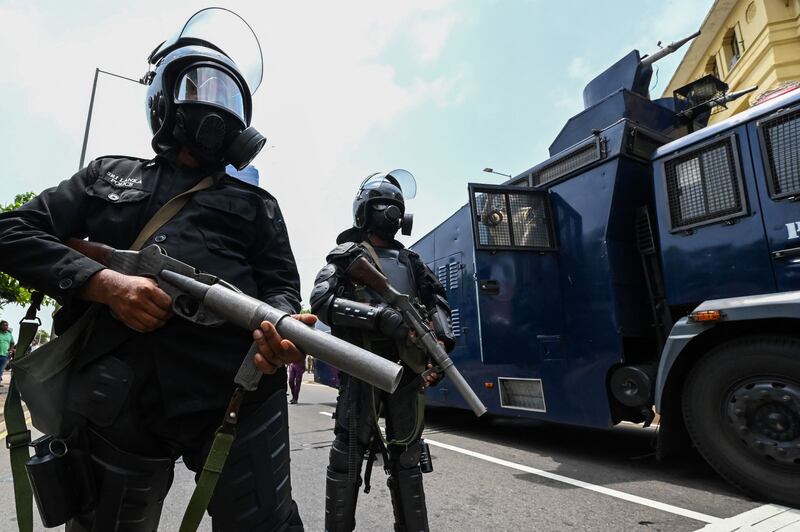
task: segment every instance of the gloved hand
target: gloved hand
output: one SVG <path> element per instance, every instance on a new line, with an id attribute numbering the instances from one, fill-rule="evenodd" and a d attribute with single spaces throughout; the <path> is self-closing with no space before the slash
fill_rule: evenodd
<path id="1" fill-rule="evenodd" d="M 402 340 L 408 337 L 409 329 L 404 322 L 401 314 L 396 310 L 389 306 L 383 306 L 380 311 L 378 318 L 378 330 L 386 336 L 398 340 Z"/>

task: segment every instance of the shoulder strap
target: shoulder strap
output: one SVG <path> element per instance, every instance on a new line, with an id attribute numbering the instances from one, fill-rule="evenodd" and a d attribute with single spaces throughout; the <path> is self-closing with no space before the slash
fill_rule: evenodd
<path id="1" fill-rule="evenodd" d="M 32 489 L 26 473 L 25 464 L 29 458 L 29 447 L 31 440 L 31 433 L 28 429 L 21 403 L 21 398 L 12 377 L 4 408 L 4 418 L 6 425 L 6 446 L 9 451 L 11 465 L 18 524 L 20 532 L 31 532 L 33 527 L 32 498 Z M 31 305 L 20 324 L 20 328 L 15 356 L 25 356 L 41 324 L 36 315 L 44 296 L 42 292 L 33 292 L 31 299 Z"/>
<path id="2" fill-rule="evenodd" d="M 363 246 L 373 261 L 376 267 L 380 273 L 385 275 L 382 266 L 380 258 L 371 243 L 366 240 L 361 242 L 361 246 Z"/>
<path id="3" fill-rule="evenodd" d="M 170 220 L 186 205 L 192 194 L 198 191 L 206 189 L 213 185 L 220 174 L 218 173 L 207 176 L 193 187 L 182 193 L 172 198 L 159 209 L 142 229 L 134 242 L 129 249 L 134 250 L 139 250 L 143 245 L 156 231 Z"/>

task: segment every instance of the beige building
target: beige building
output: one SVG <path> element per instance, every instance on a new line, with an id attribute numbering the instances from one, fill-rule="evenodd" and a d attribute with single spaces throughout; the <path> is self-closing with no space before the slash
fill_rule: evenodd
<path id="1" fill-rule="evenodd" d="M 756 85 L 760 88 L 751 96 L 745 96 L 728 104 L 728 108 L 719 108 L 710 119 L 712 123 L 726 118 L 749 107 L 753 101 L 765 92 L 787 85 L 796 84 L 800 78 L 800 0 L 716 0 L 701 27 L 701 34 L 691 44 L 665 91 L 664 96 L 671 96 L 674 90 L 707 74 L 713 74 L 729 85 L 731 91 L 737 91 Z"/>

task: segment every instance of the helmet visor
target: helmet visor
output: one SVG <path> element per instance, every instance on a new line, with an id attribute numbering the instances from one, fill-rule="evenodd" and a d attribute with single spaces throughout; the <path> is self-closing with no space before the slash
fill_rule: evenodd
<path id="1" fill-rule="evenodd" d="M 245 122 L 244 109 L 244 101 L 242 91 L 234 79 L 227 73 L 217 68 L 206 66 L 200 66 L 190 68 L 182 73 L 176 85 L 175 98 L 175 103 L 183 103 L 190 102 L 211 104 L 226 109 Z"/>
<path id="2" fill-rule="evenodd" d="M 416 182 L 414 176 L 409 171 L 402 169 L 397 169 L 386 173 L 376 173 L 366 178 L 362 183 L 360 188 L 363 190 L 378 188 L 381 184 L 386 183 L 392 184 L 400 189 L 405 199 L 411 199 L 415 197 L 416 193 Z"/>
<path id="3" fill-rule="evenodd" d="M 177 33 L 161 44 L 153 51 L 148 59 L 153 64 L 176 48 L 187 45 L 206 45 L 218 50 L 227 56 L 234 62 L 245 79 L 251 94 L 255 93 L 261 82 L 263 74 L 263 60 L 260 44 L 253 30 L 246 21 L 233 11 L 218 7 L 211 7 L 200 10 L 191 17 Z"/>

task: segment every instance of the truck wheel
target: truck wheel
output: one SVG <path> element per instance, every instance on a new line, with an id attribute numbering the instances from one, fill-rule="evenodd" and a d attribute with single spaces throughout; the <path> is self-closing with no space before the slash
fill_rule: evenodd
<path id="1" fill-rule="evenodd" d="M 735 340 L 717 347 L 704 356 L 692 370 L 684 385 L 682 405 L 686 426 L 698 450 L 720 475 L 743 491 L 757 498 L 795 506 L 800 505 L 800 339 L 780 336 L 758 336 Z"/>

